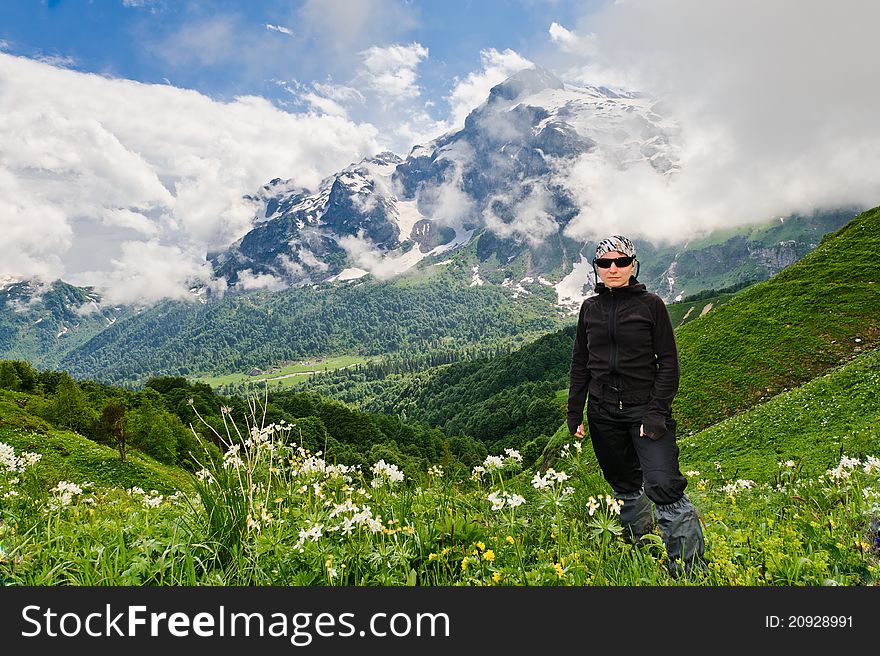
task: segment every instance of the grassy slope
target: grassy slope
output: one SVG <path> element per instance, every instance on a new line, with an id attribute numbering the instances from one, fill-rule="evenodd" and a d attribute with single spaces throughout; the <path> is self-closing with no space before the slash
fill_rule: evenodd
<path id="1" fill-rule="evenodd" d="M 190 475 L 180 468 L 161 464 L 150 457 L 137 451 L 130 451 L 124 463 L 120 461 L 117 450 L 97 443 L 71 431 L 56 429 L 41 419 L 25 412 L 17 401 L 24 400 L 27 395 L 0 389 L 0 441 L 13 446 L 17 454 L 23 450 L 42 454 L 39 470 L 42 484 L 51 488 L 58 480 L 68 480 L 79 484 L 90 482 L 102 487 L 117 487 L 127 489 L 137 486 L 149 491 L 154 489 L 164 494 L 190 488 Z"/>
<path id="2" fill-rule="evenodd" d="M 817 476 L 838 463 L 842 454 L 852 457 L 880 456 L 880 350 L 872 350 L 802 386 L 779 395 L 745 412 L 680 441 L 682 469 L 695 469 L 710 476 L 715 473 L 715 462 L 721 462 L 725 479 L 745 478 L 761 482 L 772 482 L 778 469 L 777 462 L 791 460 L 798 463 L 803 475 Z"/>
<path id="3" fill-rule="evenodd" d="M 729 293 L 695 301 L 679 302 L 668 304 L 668 308 L 673 327 L 676 328 L 703 316 L 703 312 L 710 312 L 731 300 L 737 294 Z"/>
<path id="4" fill-rule="evenodd" d="M 880 248 L 880 207 L 859 215 L 839 231 L 828 236 L 814 252 L 768 281 L 749 288 L 699 321 L 686 323 L 676 331 L 681 362 L 682 378 L 674 409 L 684 433 L 705 428 L 783 391 L 806 382 L 862 351 L 880 346 L 880 262 L 876 255 Z"/>

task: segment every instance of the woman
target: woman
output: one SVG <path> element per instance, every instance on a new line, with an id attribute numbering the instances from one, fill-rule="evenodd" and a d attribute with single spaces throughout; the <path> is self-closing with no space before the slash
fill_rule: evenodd
<path id="1" fill-rule="evenodd" d="M 584 438 L 584 407 L 587 402 L 587 421 L 591 442 L 604 476 L 623 505 L 620 516 L 627 538 L 636 543 L 654 527 L 651 501 L 656 505 L 656 518 L 669 556 L 669 571 L 674 577 L 695 568 L 705 572 L 703 535 L 696 510 L 684 493 L 687 481 L 679 470 L 675 420 L 671 416 L 671 405 L 679 384 L 679 360 L 672 326 L 664 301 L 646 290 L 633 273 L 637 265 L 635 245 L 627 238 L 616 234 L 598 243 L 593 264 L 597 276 L 596 295 L 586 299 L 581 306 L 571 360 L 567 423 L 570 433 L 579 439 Z"/>

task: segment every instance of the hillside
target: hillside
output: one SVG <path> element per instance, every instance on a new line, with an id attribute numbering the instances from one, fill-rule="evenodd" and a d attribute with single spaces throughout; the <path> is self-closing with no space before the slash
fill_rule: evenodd
<path id="1" fill-rule="evenodd" d="M 231 295 L 204 305 L 168 300 L 124 322 L 117 323 L 67 355 L 59 365 L 72 374 L 113 383 L 140 382 L 153 375 L 202 375 L 240 371 L 318 355 L 425 352 L 534 337 L 559 327 L 563 320 L 556 308 L 554 292 L 537 289 L 525 300 L 516 300 L 508 289 L 470 287 L 441 276 L 425 274 L 418 279 L 291 288 L 278 292 L 258 291 Z"/>
<path id="2" fill-rule="evenodd" d="M 851 361 L 801 386 L 778 395 L 742 413 L 680 440 L 682 468 L 694 469 L 713 480 L 723 475 L 727 479 L 749 479 L 763 483 L 775 483 L 780 473 L 779 462 L 793 462 L 791 476 L 815 477 L 836 466 L 842 454 L 859 459 L 880 454 L 880 348 L 859 354 Z M 716 462 L 723 468 L 717 472 Z"/>
<path id="3" fill-rule="evenodd" d="M 681 362 L 682 378 L 674 409 L 684 433 L 702 429 L 788 389 L 806 382 L 855 355 L 880 346 L 880 266 L 876 254 L 880 241 L 880 208 L 875 208 L 857 216 L 839 231 L 829 234 L 815 251 L 767 281 L 748 288 L 701 320 L 681 326 L 676 332 Z"/>
<path id="4" fill-rule="evenodd" d="M 181 468 L 161 463 L 139 451 L 130 450 L 125 462 L 120 461 L 117 449 L 97 443 L 70 430 L 59 429 L 25 409 L 30 395 L 0 388 L 0 442 L 10 445 L 17 451 L 28 451 L 41 455 L 38 484 L 46 490 L 60 480 L 67 480 L 79 484 L 90 482 L 97 486 L 126 488 L 139 487 L 147 491 L 156 490 L 164 495 L 181 490 L 191 491 L 191 475 Z"/>

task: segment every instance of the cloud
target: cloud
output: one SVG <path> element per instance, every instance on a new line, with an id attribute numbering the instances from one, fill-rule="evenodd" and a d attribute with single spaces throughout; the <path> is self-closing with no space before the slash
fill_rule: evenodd
<path id="1" fill-rule="evenodd" d="M 148 49 L 163 59 L 169 64 L 176 67 L 188 66 L 192 61 L 204 66 L 214 66 L 230 62 L 240 62 L 254 56 L 255 50 L 262 52 L 266 47 L 263 42 L 255 38 L 253 31 L 246 31 L 241 28 L 239 16 L 232 14 L 222 14 L 203 18 L 193 22 L 183 24 L 179 29 L 159 42 L 151 42 L 147 44 Z"/>
<path id="2" fill-rule="evenodd" d="M 374 45 L 393 42 L 419 25 L 414 6 L 394 0 L 361 0 L 354 2 L 347 0 L 305 0 L 291 21 L 295 24 L 311 49 L 306 55 L 317 59 L 324 63 L 333 62 L 342 70 L 351 70 L 353 62 L 359 59 L 357 54 Z"/>
<path id="3" fill-rule="evenodd" d="M 326 82 L 281 84 L 296 98 L 296 102 L 307 105 L 317 111 L 336 116 L 357 117 L 378 127 L 383 149 L 402 154 L 408 152 L 415 144 L 427 142 L 448 130 L 449 122 L 432 117 L 429 111 L 430 103 L 424 100 L 418 80 L 418 65 L 428 57 L 428 50 L 418 43 L 406 45 L 373 46 L 359 53 L 360 61 L 354 74 L 346 84 L 334 83 L 331 78 Z"/>
<path id="4" fill-rule="evenodd" d="M 584 157 L 569 181 L 579 193 L 591 187 L 591 205 L 571 228 L 574 233 L 586 234 L 592 226 L 680 238 L 701 229 L 762 220 L 791 213 L 854 205 L 872 207 L 880 203 L 880 124 L 875 115 L 880 103 L 880 87 L 876 83 L 880 54 L 874 45 L 874 28 L 880 20 L 880 5 L 850 0 L 829 4 L 820 0 L 781 0 L 777 2 L 711 0 L 695 3 L 684 0 L 630 1 L 611 4 L 579 23 L 578 34 L 595 33 L 589 51 L 582 49 L 583 71 L 606 71 L 663 100 L 666 111 L 680 123 L 682 138 L 681 172 L 667 181 L 649 177 L 637 166 L 626 172 L 608 170 Z"/>
<path id="5" fill-rule="evenodd" d="M 386 107 L 419 96 L 421 92 L 416 82 L 417 76 L 416 69 L 419 63 L 428 56 L 428 49 L 416 42 L 407 46 L 395 45 L 384 47 L 374 46 L 362 52 L 363 67 L 360 75 L 366 87 L 374 91 Z"/>
<path id="6" fill-rule="evenodd" d="M 472 109 L 485 102 L 491 88 L 503 81 L 518 71 L 535 66 L 532 62 L 510 49 L 500 52 L 493 48 L 484 50 L 480 53 L 482 70 L 468 74 L 464 79 L 457 80 L 450 94 L 446 99 L 451 107 L 451 118 L 449 122 L 451 128 L 460 128 L 464 126 L 465 119 Z"/>
<path id="7" fill-rule="evenodd" d="M 278 32 L 283 34 L 292 36 L 295 34 L 289 28 L 279 25 L 266 24 L 265 26 L 267 30 L 272 31 Z"/>
<path id="8" fill-rule="evenodd" d="M 581 56 L 588 55 L 596 55 L 595 34 L 589 34 L 585 36 L 581 36 L 559 24 L 560 23 L 552 22 L 548 31 L 552 42 L 557 45 L 560 50 L 567 53 L 573 53 Z"/>
<path id="9" fill-rule="evenodd" d="M 0 186 L 1 274 L 65 278 L 78 284 L 111 285 L 117 298 L 159 298 L 138 275 L 155 276 L 160 293 L 171 295 L 174 283 L 185 291 L 185 273 L 204 277 L 208 272 L 203 268 L 205 252 L 228 245 L 249 229 L 255 207 L 243 198 L 274 177 L 293 178 L 297 185 L 314 188 L 325 176 L 379 150 L 376 128 L 340 117 L 286 113 L 262 98 L 242 97 L 224 104 L 195 92 L 166 85 L 149 85 L 56 68 L 27 59 L 0 54 Z M 177 247 L 173 257 L 156 257 L 145 271 L 129 259 L 142 254 L 134 244 L 140 241 L 154 249 Z"/>
<path id="10" fill-rule="evenodd" d="M 497 196 L 490 199 L 483 213 L 485 224 L 488 229 L 503 238 L 524 238 L 533 246 L 540 244 L 548 237 L 558 232 L 559 226 L 550 212 L 552 205 L 552 197 L 542 185 L 534 185 L 526 193 L 524 197 L 513 199 Z M 496 206 L 506 206 L 509 210 L 509 215 L 501 217 L 495 211 Z"/>
<path id="11" fill-rule="evenodd" d="M 108 279 L 107 284 L 99 287 L 104 291 L 106 302 L 120 304 L 141 303 L 150 304 L 166 298 L 177 299 L 192 299 L 189 289 L 196 281 L 212 283 L 216 292 L 225 289 L 225 282 L 213 280 L 209 265 L 203 261 L 199 263 L 199 254 L 173 245 L 162 245 L 156 239 L 143 242 L 123 242 L 121 257 L 112 260 L 113 267 L 110 272 L 102 272 Z"/>
<path id="12" fill-rule="evenodd" d="M 254 289 L 266 289 L 270 291 L 280 291 L 288 286 L 284 281 L 275 277 L 270 274 L 254 274 L 249 268 L 238 273 L 238 281 L 237 286 L 243 289 L 249 290 Z"/>

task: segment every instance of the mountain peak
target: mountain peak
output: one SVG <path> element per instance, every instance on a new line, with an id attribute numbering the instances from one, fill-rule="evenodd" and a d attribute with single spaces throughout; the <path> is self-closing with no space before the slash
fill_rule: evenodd
<path id="1" fill-rule="evenodd" d="M 532 68 L 522 70 L 491 88 L 487 102 L 490 105 L 499 102 L 511 102 L 523 97 L 535 94 L 546 89 L 565 89 L 562 81 L 547 69 L 537 65 Z"/>

